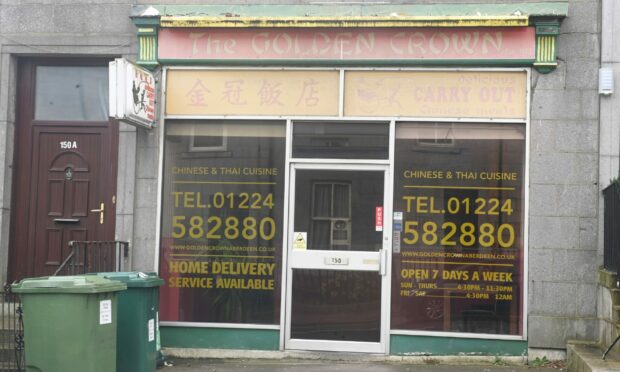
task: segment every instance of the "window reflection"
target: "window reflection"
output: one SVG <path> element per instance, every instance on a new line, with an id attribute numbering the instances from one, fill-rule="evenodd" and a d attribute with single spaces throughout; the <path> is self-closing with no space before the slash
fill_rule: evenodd
<path id="1" fill-rule="evenodd" d="M 181 120 L 166 122 L 162 208 L 162 223 L 160 259 L 160 274 L 167 282 L 161 289 L 161 319 L 167 321 L 268 324 L 278 324 L 280 309 L 280 287 L 284 190 L 285 126 L 283 122 Z"/>
<path id="2" fill-rule="evenodd" d="M 381 306 L 381 277 L 375 272 L 321 270 L 306 270 L 294 269 L 293 274 L 293 290 L 291 318 L 291 337 L 295 339 L 310 339 L 321 340 L 380 342 Z"/>
<path id="3" fill-rule="evenodd" d="M 35 120 L 95 121 L 108 121 L 108 102 L 109 98 L 108 89 L 108 68 L 96 66 L 37 66 L 36 71 L 35 116 Z"/>
<path id="4" fill-rule="evenodd" d="M 339 122 L 295 122 L 293 126 L 293 157 L 300 158 L 360 159 L 388 159 L 389 127 L 386 123 L 361 123 Z"/>
<path id="5" fill-rule="evenodd" d="M 381 243 L 382 233 L 375 230 L 375 215 L 376 207 L 383 205 L 383 196 L 384 176 L 383 172 L 371 171 L 338 171 L 316 170 L 297 170 L 295 190 L 295 223 L 294 231 L 301 232 L 308 232 L 308 250 L 339 250 L 376 251 L 381 249 Z"/>
<path id="6" fill-rule="evenodd" d="M 394 247 L 392 289 L 392 328 L 397 329 L 522 335 L 523 273 L 523 196 L 525 143 L 525 126 L 513 124 L 438 123 L 398 123 L 396 129 L 395 162 L 394 211 L 403 215 L 401 226 L 395 226 L 398 244 Z"/>

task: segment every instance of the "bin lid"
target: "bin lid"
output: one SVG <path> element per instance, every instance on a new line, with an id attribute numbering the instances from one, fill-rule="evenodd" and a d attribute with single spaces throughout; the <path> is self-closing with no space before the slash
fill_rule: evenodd
<path id="1" fill-rule="evenodd" d="M 13 291 L 17 293 L 97 293 L 121 291 L 126 289 L 126 285 L 117 281 L 108 280 L 102 277 L 92 276 L 58 276 L 31 278 L 26 278 L 18 283 L 12 285 Z"/>
<path id="2" fill-rule="evenodd" d="M 126 284 L 127 288 L 150 287 L 158 287 L 164 284 L 164 280 L 158 277 L 156 273 L 152 272 L 103 272 L 94 274 L 95 275 L 111 280 L 121 282 Z"/>

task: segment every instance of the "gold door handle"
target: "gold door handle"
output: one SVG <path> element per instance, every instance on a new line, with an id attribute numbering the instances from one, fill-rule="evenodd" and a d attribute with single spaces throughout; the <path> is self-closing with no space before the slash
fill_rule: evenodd
<path id="1" fill-rule="evenodd" d="M 90 211 L 93 212 L 99 212 L 100 214 L 100 219 L 99 217 L 100 224 L 104 224 L 104 214 L 105 206 L 103 202 L 101 202 L 100 205 L 100 209 L 94 209 Z"/>

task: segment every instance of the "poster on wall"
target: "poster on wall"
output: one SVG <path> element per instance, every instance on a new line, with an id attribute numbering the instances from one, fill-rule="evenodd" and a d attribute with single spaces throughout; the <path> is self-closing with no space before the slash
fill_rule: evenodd
<path id="1" fill-rule="evenodd" d="M 525 126 L 516 124 L 418 123 L 405 123 L 397 126 L 395 154 L 394 227 L 392 295 L 392 329 L 495 334 L 520 335 L 523 331 L 522 314 L 524 269 L 523 238 L 524 198 Z"/>
<path id="2" fill-rule="evenodd" d="M 284 174 L 284 124 L 269 122 L 241 122 L 177 121 L 166 124 L 161 248 L 160 255 L 160 274 L 166 282 L 161 289 L 161 321 L 274 324 L 279 322 Z"/>

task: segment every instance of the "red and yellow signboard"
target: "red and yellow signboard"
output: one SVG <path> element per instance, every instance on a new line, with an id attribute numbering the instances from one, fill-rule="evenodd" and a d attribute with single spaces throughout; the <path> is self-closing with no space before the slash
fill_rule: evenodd
<path id="1" fill-rule="evenodd" d="M 294 60 L 298 59 L 315 60 L 409 60 L 413 59 L 434 60 L 533 60 L 535 56 L 534 27 L 436 28 L 390 28 L 337 28 L 231 29 L 223 28 L 201 29 L 163 28 L 159 34 L 158 59 L 165 60 L 179 59 L 190 60 Z"/>

